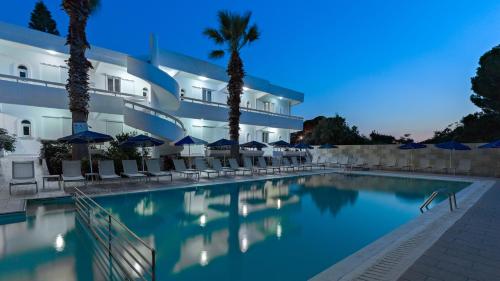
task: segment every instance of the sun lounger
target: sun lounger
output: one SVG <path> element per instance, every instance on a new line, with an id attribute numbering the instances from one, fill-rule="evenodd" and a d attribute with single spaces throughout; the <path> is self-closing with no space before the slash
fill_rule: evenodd
<path id="1" fill-rule="evenodd" d="M 99 178 L 102 180 L 107 180 L 120 179 L 122 178 L 118 175 L 117 175 L 115 170 L 114 161 L 112 160 L 99 160 L 98 162 L 99 174 Z"/>
<path id="2" fill-rule="evenodd" d="M 294 172 L 296 168 L 298 171 L 300 168 L 299 166 L 295 166 L 290 163 L 288 159 L 289 158 L 283 157 L 282 160 L 283 163 L 280 165 L 278 160 L 277 158 L 273 158 L 272 160 L 273 166 L 278 166 L 280 169 L 280 173 L 283 169 L 283 171 L 290 171 Z"/>
<path id="3" fill-rule="evenodd" d="M 367 163 L 364 158 L 358 157 L 350 167 L 352 168 L 350 169 L 366 169 L 368 168 Z"/>
<path id="4" fill-rule="evenodd" d="M 342 168 L 347 168 L 347 169 L 351 166 L 350 164 L 350 160 L 349 162 L 350 158 L 348 156 L 344 156 L 342 157 L 341 157 L 338 163 L 338 166 Z"/>
<path id="5" fill-rule="evenodd" d="M 409 164 L 409 159 L 405 158 L 400 158 L 397 162 L 397 168 L 400 170 L 410 170 L 411 166 L 410 162 Z"/>
<path id="6" fill-rule="evenodd" d="M 460 159 L 458 165 L 455 169 L 455 173 L 470 175 L 471 171 L 471 160 L 469 159 Z"/>
<path id="7" fill-rule="evenodd" d="M 195 166 L 197 170 L 201 173 L 205 173 L 209 179 L 211 174 L 215 174 L 218 176 L 220 176 L 220 172 L 213 169 L 209 169 L 204 159 L 200 158 L 196 158 L 195 161 Z"/>
<path id="8" fill-rule="evenodd" d="M 143 179 L 141 178 L 147 179 L 147 178 L 145 174 L 139 173 L 136 160 L 122 160 L 123 170 L 122 174 L 121 175 L 128 178 Z"/>
<path id="9" fill-rule="evenodd" d="M 371 157 L 368 161 L 367 166 L 371 168 L 379 169 L 382 165 L 381 164 L 380 158 L 376 157 Z"/>
<path id="10" fill-rule="evenodd" d="M 81 171 L 81 162 L 78 160 L 66 160 L 62 161 L 62 172 L 61 179 L 63 183 L 64 188 L 66 183 L 67 182 L 83 182 L 85 186 L 86 184 L 86 179 L 82 176 Z"/>
<path id="11" fill-rule="evenodd" d="M 446 173 L 448 169 L 448 167 L 446 161 L 442 159 L 438 159 L 435 164 L 433 168 L 434 173 L 435 172 L 439 172 Z"/>
<path id="12" fill-rule="evenodd" d="M 275 170 L 276 171 L 280 171 L 279 167 L 276 167 L 268 166 L 264 158 L 262 157 L 258 157 L 258 168 L 259 174 L 261 170 L 265 170 L 265 171 L 267 175 L 268 171 L 272 171 L 273 174 Z"/>
<path id="13" fill-rule="evenodd" d="M 312 170 L 312 164 L 310 163 L 305 162 L 301 164 L 298 160 L 297 157 L 291 157 L 292 165 L 297 166 L 303 169 L 304 171 L 307 167 L 308 168 Z"/>
<path id="14" fill-rule="evenodd" d="M 51 175 L 48 169 L 46 159 L 42 159 L 42 189 L 45 189 L 46 182 L 50 179 L 52 179 L 56 180 L 59 187 L 60 188 L 61 188 L 60 179 L 60 175 Z"/>
<path id="15" fill-rule="evenodd" d="M 426 158 L 423 158 L 419 160 L 419 163 L 416 170 L 419 171 L 427 171 L 432 170 L 432 166 L 430 164 L 430 160 Z"/>
<path id="16" fill-rule="evenodd" d="M 197 178 L 199 180 L 200 173 L 198 170 L 192 169 L 187 169 L 185 163 L 183 159 L 174 159 L 173 161 L 175 172 L 176 172 L 186 177 L 187 178 L 188 176 Z"/>
<path id="17" fill-rule="evenodd" d="M 212 161 L 212 168 L 217 171 L 220 173 L 218 174 L 222 174 L 226 175 L 231 174 L 234 176 L 236 174 L 236 170 L 227 167 L 223 167 L 220 160 L 216 158 L 215 157 Z"/>
<path id="18" fill-rule="evenodd" d="M 319 161 L 315 162 L 317 163 L 312 162 L 311 158 L 308 156 L 306 156 L 305 159 L 305 163 L 311 165 L 311 167 L 316 167 L 326 169 L 326 166 L 328 166 L 324 163 L 320 163 Z M 319 160 L 320 160 L 320 157 L 318 157 L 318 161 Z"/>
<path id="19" fill-rule="evenodd" d="M 248 157 L 244 157 L 243 160 L 245 170 L 246 169 L 250 169 L 252 171 L 252 175 L 254 171 L 257 171 L 259 174 L 262 170 L 263 171 L 267 173 L 267 169 L 263 169 L 257 166 L 254 166 L 251 159 Z"/>
<path id="20" fill-rule="evenodd" d="M 398 166 L 396 164 L 397 160 L 394 158 L 391 158 L 387 159 L 384 163 L 382 167 L 385 169 L 394 169 Z"/>
<path id="21" fill-rule="evenodd" d="M 243 176 L 246 172 L 248 172 L 251 174 L 253 174 L 253 168 L 251 163 L 251 159 L 247 157 L 245 157 L 243 158 L 245 166 L 246 167 L 240 167 L 237 161 L 233 158 L 229 159 L 229 163 L 231 168 L 232 169 L 236 172 L 234 173 L 241 172 Z M 247 168 L 247 164 L 249 165 Z"/>
<path id="22" fill-rule="evenodd" d="M 147 159 L 146 162 L 147 171 L 146 172 L 148 176 L 155 177 L 157 178 L 157 181 L 159 181 L 160 177 L 169 177 L 172 182 L 173 178 L 172 173 L 166 171 L 162 171 L 161 172 L 159 159 Z"/>
<path id="23" fill-rule="evenodd" d="M 34 161 L 12 161 L 12 178 L 9 184 L 9 195 L 12 191 L 12 186 L 21 185 L 35 185 L 36 189 L 36 192 L 38 192 L 38 185 L 35 176 Z"/>

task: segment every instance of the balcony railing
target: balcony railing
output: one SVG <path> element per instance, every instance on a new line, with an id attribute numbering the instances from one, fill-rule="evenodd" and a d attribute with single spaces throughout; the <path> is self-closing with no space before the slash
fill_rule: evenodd
<path id="1" fill-rule="evenodd" d="M 48 81 L 29 78 L 24 78 L 16 76 L 8 75 L 4 74 L 0 74 L 0 80 L 9 81 L 19 83 L 36 85 L 48 87 L 53 88 L 65 89 L 66 84 L 62 83 Z M 146 99 L 142 96 L 119 92 L 115 92 L 104 90 L 105 89 L 90 88 L 88 92 L 92 93 L 104 95 L 121 97 L 126 98 L 130 98 L 138 100 L 144 100 Z"/>
<path id="2" fill-rule="evenodd" d="M 126 107 L 141 111 L 146 113 L 166 120 L 177 125 L 177 126 L 181 127 L 184 132 L 186 131 L 186 130 L 182 121 L 172 115 L 154 108 L 135 102 L 130 101 L 128 100 L 124 100 L 124 103 Z"/>
<path id="3" fill-rule="evenodd" d="M 304 119 L 302 117 L 272 112 L 268 111 L 250 108 L 240 106 L 240 110 L 244 112 L 250 112 L 269 115 L 274 116 L 298 120 L 302 121 Z M 230 107 L 226 104 L 217 102 L 211 102 L 193 98 L 184 96 L 180 98 L 182 99 L 181 100 L 192 103 L 202 104 L 223 108 L 228 108 Z"/>

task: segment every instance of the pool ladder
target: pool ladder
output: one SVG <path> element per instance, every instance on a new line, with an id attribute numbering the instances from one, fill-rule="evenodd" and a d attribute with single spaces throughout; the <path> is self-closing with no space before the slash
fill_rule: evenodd
<path id="1" fill-rule="evenodd" d="M 424 213 L 424 209 L 428 211 L 428 207 L 439 194 L 445 193 L 447 194 L 450 210 L 451 211 L 458 208 L 457 205 L 456 197 L 455 192 L 450 192 L 445 189 L 441 189 L 434 191 L 424 203 L 419 208 L 421 213 Z"/>

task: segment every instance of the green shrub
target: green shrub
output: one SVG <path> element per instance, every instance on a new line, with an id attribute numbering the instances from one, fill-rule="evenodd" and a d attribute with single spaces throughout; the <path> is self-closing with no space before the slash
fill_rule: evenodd
<path id="1" fill-rule="evenodd" d="M 48 169 L 50 174 L 56 174 L 58 175 L 62 173 L 62 160 L 71 159 L 71 146 L 67 144 L 60 143 L 56 141 L 42 141 L 42 145 L 40 153 L 40 157 L 46 159 Z"/>
<path id="2" fill-rule="evenodd" d="M 16 140 L 15 137 L 12 136 L 8 134 L 7 130 L 3 128 L 0 128 L 0 150 L 2 150 L 2 149 L 6 151 L 13 152 L 15 151 L 15 144 Z"/>
<path id="3" fill-rule="evenodd" d="M 136 160 L 138 164 L 139 170 L 141 167 L 141 154 L 136 147 L 123 147 L 119 145 L 121 142 L 125 141 L 130 137 L 132 137 L 136 135 L 135 131 L 134 133 L 122 133 L 115 136 L 115 140 L 111 141 L 105 155 L 109 159 L 115 160 L 114 161 L 117 174 L 123 171 L 121 160 Z"/>

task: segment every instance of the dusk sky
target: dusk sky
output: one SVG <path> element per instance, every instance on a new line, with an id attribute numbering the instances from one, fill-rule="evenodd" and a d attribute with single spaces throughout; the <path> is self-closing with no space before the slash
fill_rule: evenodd
<path id="1" fill-rule="evenodd" d="M 160 47 L 204 59 L 213 46 L 201 33 L 204 28 L 216 26 L 216 12 L 221 9 L 241 12 L 252 11 L 254 20 L 261 29 L 262 37 L 242 53 L 247 73 L 270 80 L 274 84 L 305 92 L 305 102 L 296 109 L 294 114 L 303 116 L 307 119 L 320 115 L 333 115 L 337 113 L 345 117 L 351 125 L 357 125 L 365 135 L 373 130 L 398 136 L 410 132 L 418 141 L 430 137 L 434 130 L 442 129 L 467 114 L 479 110 L 470 103 L 470 78 L 474 75 L 480 55 L 500 43 L 500 2 L 492 0 L 471 1 L 449 0 L 398 1 L 394 0 L 333 1 L 242 1 L 228 0 L 206 1 L 134 1 L 102 0 L 102 7 L 89 21 L 88 36 L 91 44 L 132 54 L 146 54 L 148 50 L 148 37 L 151 32 L 158 34 Z M 0 12 L 0 21 L 27 26 L 35 0 L 5 1 Z M 68 18 L 59 7 L 61 0 L 46 0 L 62 34 L 66 34 Z M 213 62 L 224 66 L 226 59 Z"/>

